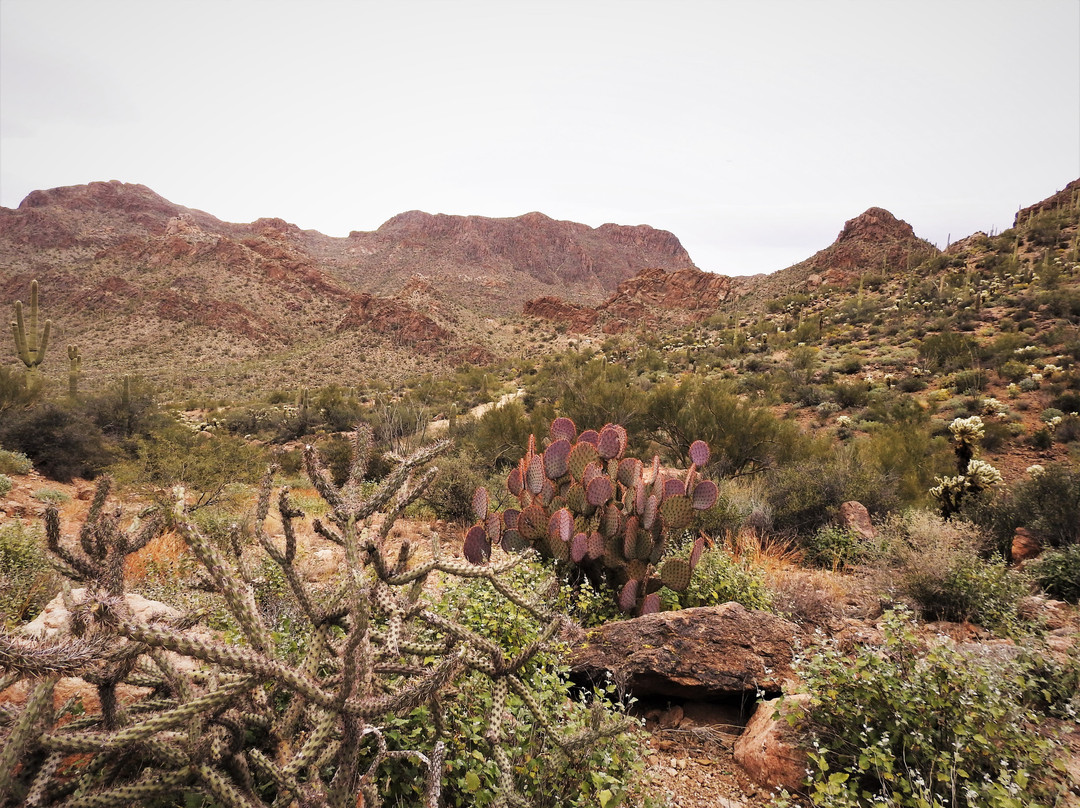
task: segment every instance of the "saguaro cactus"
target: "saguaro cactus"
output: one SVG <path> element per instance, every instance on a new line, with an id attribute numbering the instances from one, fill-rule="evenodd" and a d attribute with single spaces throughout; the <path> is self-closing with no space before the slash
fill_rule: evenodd
<path id="1" fill-rule="evenodd" d="M 26 328 L 23 315 L 23 305 L 20 300 L 15 303 L 15 320 L 12 324 L 17 354 L 31 376 L 35 375 L 45 356 L 51 327 L 51 320 L 46 320 L 39 339 L 38 332 L 39 309 L 38 304 L 38 281 L 33 279 L 31 286 L 29 329 Z"/>
<path id="2" fill-rule="evenodd" d="M 81 370 L 81 356 L 78 347 L 73 345 L 69 345 L 67 350 L 69 361 L 69 397 L 76 400 L 78 393 L 78 377 Z"/>

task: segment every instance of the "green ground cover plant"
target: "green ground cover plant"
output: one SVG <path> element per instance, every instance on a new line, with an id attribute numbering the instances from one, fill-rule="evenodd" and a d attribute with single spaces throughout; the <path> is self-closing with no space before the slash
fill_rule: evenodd
<path id="1" fill-rule="evenodd" d="M 982 655 L 942 641 L 923 647 L 917 639 L 911 614 L 899 610 L 886 616 L 882 646 L 859 648 L 850 659 L 828 648 L 809 654 L 800 666 L 811 700 L 806 728 L 810 758 L 810 799 L 821 808 L 867 808 L 882 805 L 898 808 L 1048 808 L 1055 803 L 1060 775 L 1054 766 L 1054 743 L 1038 734 L 1041 716 L 1031 706 L 1028 685 L 1034 667 L 1029 661 Z"/>

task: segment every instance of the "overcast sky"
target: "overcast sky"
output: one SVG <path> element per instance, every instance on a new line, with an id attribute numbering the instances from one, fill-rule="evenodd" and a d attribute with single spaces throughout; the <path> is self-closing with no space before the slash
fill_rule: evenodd
<path id="1" fill-rule="evenodd" d="M 939 246 L 977 230 L 1006 229 L 1017 208 L 1048 196 L 1080 175 L 1080 2 L 1076 0 L 541 0 L 332 2 L 328 0 L 71 0 L 0 0 L 0 205 L 15 208 L 30 190 L 112 179 L 145 184 L 172 201 L 237 223 L 271 215 L 332 235 L 371 229 L 405 209 L 502 217 L 533 211 L 589 224 L 647 224 L 675 232 L 700 268 L 730 274 L 776 271 L 832 243 L 845 221 L 874 205 L 887 208 Z"/>

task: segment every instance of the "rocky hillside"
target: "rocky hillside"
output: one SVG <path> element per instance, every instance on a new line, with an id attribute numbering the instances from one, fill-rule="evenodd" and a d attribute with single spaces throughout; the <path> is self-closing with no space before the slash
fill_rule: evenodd
<path id="1" fill-rule="evenodd" d="M 882 208 L 872 208 L 846 222 L 835 242 L 803 262 L 772 274 L 747 277 L 732 277 L 702 272 L 694 268 L 667 270 L 658 266 L 645 269 L 619 284 L 615 293 L 597 307 L 586 307 L 547 297 L 528 302 L 523 310 L 526 315 L 561 322 L 572 331 L 602 330 L 605 334 L 621 333 L 637 327 L 680 326 L 701 322 L 722 310 L 730 310 L 733 305 L 744 311 L 753 311 L 771 300 L 824 285 L 841 288 L 856 285 L 866 275 L 878 276 L 897 270 L 911 269 L 939 252 L 932 244 L 916 236 L 910 225 Z"/>
<path id="2" fill-rule="evenodd" d="M 563 324 L 574 333 L 598 330 L 608 334 L 617 334 L 638 328 L 651 328 L 700 322 L 712 315 L 724 304 L 745 294 L 753 287 L 754 279 L 731 277 L 688 268 L 669 271 L 659 267 L 649 267 L 619 284 L 614 294 L 598 306 L 592 307 L 568 303 L 555 297 L 546 297 L 527 302 L 523 309 L 524 315 Z"/>
<path id="3" fill-rule="evenodd" d="M 598 302 L 644 266 L 693 267 L 689 257 L 674 235 L 647 227 L 604 226 L 592 228 L 534 213 L 512 219 L 448 216 L 411 212 L 394 217 L 376 231 L 337 239 L 272 218 L 239 225 L 172 203 L 146 187 L 112 181 L 32 192 L 17 209 L 0 208 L 0 299 L 10 302 L 27 296 L 31 279 L 40 280 L 43 315 L 54 319 L 54 344 L 79 343 L 88 382 L 125 373 L 222 388 L 301 374 L 309 384 L 326 383 L 356 373 L 396 375 L 431 370 L 461 361 L 485 361 L 513 344 L 512 328 L 493 319 L 519 311 L 524 300 L 556 290 L 582 300 Z M 59 361 L 45 364 L 45 372 L 58 377 L 65 368 Z"/>
<path id="4" fill-rule="evenodd" d="M 800 263 L 768 275 L 757 276 L 758 280 L 749 291 L 744 304 L 751 306 L 797 292 L 811 290 L 823 285 L 843 288 L 857 286 L 862 278 L 868 276 L 879 277 L 897 271 L 907 272 L 940 252 L 935 246 L 916 235 L 911 225 L 882 208 L 873 207 L 858 216 L 846 222 L 833 244 Z"/>

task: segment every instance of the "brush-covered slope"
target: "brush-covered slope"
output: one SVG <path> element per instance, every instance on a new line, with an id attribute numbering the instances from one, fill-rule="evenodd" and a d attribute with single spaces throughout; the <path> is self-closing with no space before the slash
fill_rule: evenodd
<path id="1" fill-rule="evenodd" d="M 334 238 L 272 218 L 239 225 L 172 203 L 146 187 L 112 181 L 32 192 L 17 209 L 0 208 L 0 298 L 6 306 L 27 295 L 31 279 L 40 280 L 43 315 L 52 318 L 55 344 L 78 343 L 88 383 L 125 372 L 200 387 L 248 389 L 259 383 L 286 384 L 300 376 L 310 385 L 346 380 L 350 375 L 385 376 L 389 381 L 411 372 L 437 370 L 457 361 L 484 361 L 512 347 L 512 328 L 492 318 L 514 313 L 528 296 L 560 290 L 585 300 L 600 300 L 639 268 L 654 264 L 693 265 L 674 235 L 647 227 L 589 226 L 557 221 L 536 213 L 509 220 L 403 213 L 373 232 Z M 64 369 L 55 356 L 44 371 L 59 378 Z"/>

